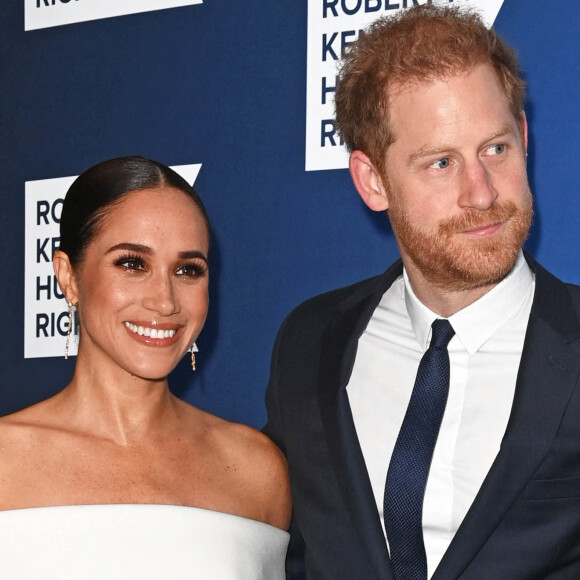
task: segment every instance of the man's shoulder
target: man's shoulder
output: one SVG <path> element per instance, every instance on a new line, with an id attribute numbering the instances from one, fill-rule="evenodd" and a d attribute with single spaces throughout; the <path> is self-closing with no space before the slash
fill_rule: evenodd
<path id="1" fill-rule="evenodd" d="M 544 266 L 526 253 L 526 259 L 529 265 L 536 277 L 537 293 L 552 295 L 559 290 L 567 293 L 576 305 L 580 300 L 580 285 L 564 281 L 559 278 Z"/>
<path id="2" fill-rule="evenodd" d="M 580 285 L 565 282 L 561 280 L 533 259 L 526 255 L 527 261 L 535 275 L 536 285 L 532 310 L 532 316 L 540 318 L 568 338 L 580 336 Z"/>
<path id="3" fill-rule="evenodd" d="M 398 260 L 382 274 L 365 279 L 343 287 L 328 291 L 307 299 L 291 311 L 287 317 L 284 325 L 295 323 L 301 324 L 305 321 L 322 323 L 326 321 L 335 320 L 337 316 L 370 300 L 376 300 L 377 303 L 396 278 L 402 274 L 402 262 Z"/>
<path id="4" fill-rule="evenodd" d="M 580 303 L 580 285 L 579 285 L 572 283 L 568 282 L 564 283 L 575 304 L 576 304 Z"/>

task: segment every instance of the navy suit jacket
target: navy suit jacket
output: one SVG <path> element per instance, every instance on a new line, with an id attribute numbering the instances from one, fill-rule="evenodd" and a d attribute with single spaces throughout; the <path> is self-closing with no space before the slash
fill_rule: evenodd
<path id="1" fill-rule="evenodd" d="M 499 452 L 481 488 L 433 576 L 433 580 L 580 580 L 580 287 L 564 284 L 527 256 L 536 277 L 536 287 L 521 360 L 512 410 Z M 288 560 L 289 573 L 305 564 L 308 580 L 393 580 L 388 553 L 368 475 L 356 433 L 346 391 L 357 349 L 357 342 L 385 291 L 403 271 L 400 260 L 382 275 L 308 300 L 291 313 L 282 325 L 275 344 L 267 400 L 269 418 L 265 431 L 287 454 L 294 504 L 291 547 Z"/>

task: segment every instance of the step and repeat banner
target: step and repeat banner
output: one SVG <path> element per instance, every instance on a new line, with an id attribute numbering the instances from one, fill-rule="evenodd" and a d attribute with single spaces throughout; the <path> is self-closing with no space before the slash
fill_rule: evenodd
<path id="1" fill-rule="evenodd" d="M 68 311 L 63 309 L 64 296 L 60 291 L 52 265 L 52 256 L 59 247 L 59 227 L 64 195 L 77 176 L 67 177 L 25 182 L 25 280 L 24 303 L 25 308 L 24 331 L 24 358 L 63 356 L 63 343 L 68 333 Z M 201 167 L 199 164 L 172 167 L 172 168 L 193 185 Z M 76 354 L 78 343 L 78 325 L 75 318 L 69 349 L 69 355 Z"/>
<path id="2" fill-rule="evenodd" d="M 86 0 L 25 0 L 25 30 L 31 30 L 117 16 L 185 6 L 196 4 L 201 4 L 203 0 Z"/>
<path id="3" fill-rule="evenodd" d="M 264 394 L 272 345 L 278 327 L 290 309 L 309 296 L 382 272 L 399 255 L 384 215 L 371 214 L 358 198 L 347 171 L 348 156 L 332 119 L 338 62 L 345 51 L 371 21 L 425 2 L 421 0 L 288 0 L 275 2 L 204 0 L 17 0 L 5 4 L 0 22 L 1 122 L 0 254 L 2 278 L 0 290 L 6 324 L 0 355 L 0 414 L 11 412 L 51 395 L 63 387 L 73 374 L 74 358 L 63 360 L 68 321 L 66 304 L 53 275 L 51 259 L 59 244 L 59 222 L 64 194 L 76 175 L 103 159 L 136 153 L 168 163 L 196 187 L 207 206 L 213 229 L 210 263 L 210 314 L 199 340 L 196 374 L 185 360 L 170 377 L 173 390 L 190 402 L 224 417 L 259 427 L 265 422 Z M 580 282 L 580 205 L 576 170 L 580 123 L 577 102 L 580 4 L 572 2 L 531 2 L 527 0 L 439 0 L 443 3 L 475 7 L 518 50 L 530 93 L 526 109 L 530 128 L 529 177 L 536 201 L 536 217 L 526 248 L 554 273 L 568 281 Z"/>
<path id="4" fill-rule="evenodd" d="M 394 2 L 390 0 L 321 0 L 308 2 L 307 96 L 306 139 L 306 153 L 305 164 L 306 170 L 318 170 L 344 168 L 348 166 L 348 154 L 337 133 L 334 118 L 334 93 L 336 86 L 337 67 L 344 52 L 358 37 L 367 25 L 381 16 L 395 13 L 415 4 L 426 3 L 409 1 Z M 488 25 L 492 25 L 504 0 L 446 0 L 438 3 L 443 4 L 467 5 L 479 10 Z"/>

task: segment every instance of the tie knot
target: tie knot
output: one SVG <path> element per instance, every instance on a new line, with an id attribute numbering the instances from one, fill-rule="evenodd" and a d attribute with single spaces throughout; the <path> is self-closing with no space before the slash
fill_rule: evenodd
<path id="1" fill-rule="evenodd" d="M 432 324 L 432 337 L 431 339 L 430 348 L 446 348 L 449 342 L 455 333 L 454 329 L 448 320 L 444 319 L 436 319 Z"/>

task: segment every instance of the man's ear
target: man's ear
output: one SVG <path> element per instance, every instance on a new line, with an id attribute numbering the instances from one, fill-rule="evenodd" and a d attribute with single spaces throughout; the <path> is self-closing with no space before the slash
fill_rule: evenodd
<path id="1" fill-rule="evenodd" d="M 355 186 L 364 203 L 373 211 L 383 211 L 387 210 L 389 205 L 387 195 L 379 173 L 367 155 L 363 152 L 359 150 L 355 150 L 350 154 L 349 168 Z"/>
<path id="2" fill-rule="evenodd" d="M 524 111 L 522 109 L 521 117 L 522 115 L 521 123 L 522 137 L 522 141 L 524 153 L 527 158 L 528 140 L 528 129 L 527 118 Z"/>
<path id="3" fill-rule="evenodd" d="M 54 253 L 53 260 L 53 268 L 61 290 L 64 295 L 66 300 L 72 302 L 74 304 L 78 304 L 78 296 L 76 276 L 67 254 L 59 250 Z"/>

